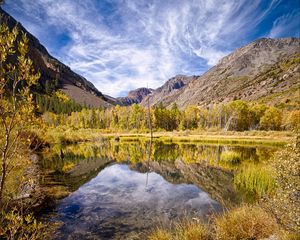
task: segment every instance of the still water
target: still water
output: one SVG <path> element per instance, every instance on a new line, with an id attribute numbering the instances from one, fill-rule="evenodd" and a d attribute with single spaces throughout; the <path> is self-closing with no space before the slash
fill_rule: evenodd
<path id="1" fill-rule="evenodd" d="M 64 224 L 59 230 L 61 240 L 69 237 L 81 239 L 83 237 L 106 239 L 111 239 L 116 237 L 121 239 L 127 235 L 141 232 L 148 229 L 157 222 L 166 222 L 172 219 L 188 215 L 192 215 L 200 218 L 204 218 L 210 213 L 215 210 L 221 210 L 221 206 L 215 201 L 210 198 L 209 195 L 193 184 L 173 184 L 168 182 L 160 175 L 154 172 L 146 173 L 141 173 L 129 169 L 128 165 L 120 164 L 115 164 L 105 168 L 93 179 L 79 188 L 77 191 L 61 201 L 56 210 L 59 214 L 58 220 L 62 220 Z"/>
<path id="2" fill-rule="evenodd" d="M 169 224 L 173 220 L 192 218 L 196 220 L 207 221 L 212 214 L 222 211 L 223 207 L 243 202 L 243 197 L 233 186 L 233 170 L 241 166 L 232 166 L 222 163 L 222 153 L 233 152 L 241 158 L 241 164 L 257 164 L 267 160 L 276 149 L 268 147 L 222 146 L 218 145 L 180 144 L 155 142 L 150 153 L 147 142 L 116 142 L 109 140 L 97 144 L 93 143 L 86 143 L 54 148 L 49 155 L 45 155 L 42 164 L 45 174 L 44 184 L 50 188 L 57 185 L 62 186 L 68 193 L 60 200 L 50 216 L 51 221 L 61 221 L 61 226 L 56 232 L 54 239 L 139 239 L 147 234 L 151 228 L 161 224 Z"/>

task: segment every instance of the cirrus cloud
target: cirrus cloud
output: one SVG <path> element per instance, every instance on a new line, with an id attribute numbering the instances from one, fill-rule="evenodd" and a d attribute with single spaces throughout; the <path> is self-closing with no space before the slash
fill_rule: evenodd
<path id="1" fill-rule="evenodd" d="M 215 64 L 224 56 L 236 48 L 261 36 L 279 37 L 299 34 L 299 23 L 294 20 L 300 15 L 294 12 L 295 6 L 286 9 L 286 3 L 294 1 L 269 0 L 238 1 L 214 0 L 168 0 L 164 1 L 154 0 L 145 1 L 129 0 L 105 0 L 101 1 L 91 0 L 82 1 L 78 0 L 66 0 L 62 1 L 46 0 L 17 0 L 7 2 L 4 8 L 18 20 L 31 32 L 38 37 L 53 55 L 92 82 L 102 92 L 116 97 L 134 88 L 148 86 L 154 88 L 161 86 L 169 78 L 177 74 L 197 75 L 202 73 Z M 282 27 L 288 24 L 292 24 L 288 29 Z"/>

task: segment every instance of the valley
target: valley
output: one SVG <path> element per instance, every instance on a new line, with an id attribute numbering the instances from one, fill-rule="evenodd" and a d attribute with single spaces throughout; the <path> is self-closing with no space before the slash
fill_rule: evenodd
<path id="1" fill-rule="evenodd" d="M 173 75 L 158 87 L 139 86 L 135 89 L 121 89 L 122 97 L 111 96 L 106 93 L 107 81 L 121 81 L 114 72 L 106 79 L 99 73 L 99 79 L 87 79 L 51 55 L 44 45 L 7 11 L 5 2 L 0 1 L 0 137 L 1 167 L 0 174 L 0 239 L 147 239 L 152 240 L 271 239 L 298 239 L 300 222 L 299 202 L 300 90 L 300 38 L 293 36 L 275 38 L 265 35 L 238 47 L 229 54 L 223 54 L 213 66 L 207 59 L 205 71 L 194 75 L 182 67 L 183 74 Z M 130 87 L 137 72 L 142 71 L 152 58 L 144 52 L 137 71 L 119 70 L 123 65 L 132 64 L 133 60 L 116 65 L 113 61 L 101 62 L 101 68 L 109 66 L 130 76 Z M 92 28 L 91 35 L 104 42 L 109 40 L 97 35 L 96 28 Z M 170 76 L 162 63 L 158 72 L 166 71 L 157 77 Z M 69 49 L 69 54 L 82 53 L 84 48 Z M 72 38 L 68 44 L 78 41 L 79 35 L 69 33 Z M 168 40 L 176 45 L 180 43 L 172 40 L 172 33 Z M 120 41 L 122 33 L 112 38 Z M 206 58 L 198 56 L 203 49 L 197 54 L 199 62 Z M 187 41 L 191 55 L 192 42 Z M 95 59 L 91 59 L 83 64 L 92 64 Z M 109 24 L 105 32 L 114 29 Z M 54 34 L 62 29 L 56 26 Z M 168 54 L 163 50 L 160 57 Z"/>

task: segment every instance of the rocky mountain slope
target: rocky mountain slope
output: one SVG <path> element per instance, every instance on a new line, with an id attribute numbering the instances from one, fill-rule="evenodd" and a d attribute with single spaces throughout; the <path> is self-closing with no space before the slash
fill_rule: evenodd
<path id="1" fill-rule="evenodd" d="M 155 90 L 149 97 L 151 105 L 155 105 L 161 102 L 166 106 L 170 106 L 175 101 L 180 108 L 184 108 L 188 105 L 197 105 L 206 107 L 214 103 L 220 103 L 238 99 L 253 101 L 260 101 L 272 104 L 279 104 L 290 101 L 299 104 L 300 70 L 300 38 L 292 38 L 274 39 L 262 38 L 236 50 L 236 51 L 220 60 L 218 64 L 199 77 L 193 77 L 187 84 L 176 90 L 167 91 L 162 94 L 160 90 Z M 168 89 L 169 81 L 159 89 Z"/>
<path id="2" fill-rule="evenodd" d="M 0 6 L 0 14 L 7 23 L 10 28 L 12 28 L 17 25 L 20 31 L 25 32 L 29 40 L 29 51 L 28 55 L 33 61 L 34 66 L 35 70 L 40 71 L 41 75 L 39 82 L 42 89 L 46 89 L 46 85 L 49 85 L 56 89 L 60 89 L 68 95 L 72 99 L 76 102 L 79 103 L 97 107 L 108 107 L 112 105 L 107 98 L 98 90 L 96 89 L 94 85 L 83 77 L 78 74 L 74 72 L 67 66 L 62 63 L 50 55 L 44 46 L 40 44 L 39 40 L 31 34 L 19 23 L 16 20 L 3 10 L 2 10 Z"/>
<path id="3" fill-rule="evenodd" d="M 153 91 L 153 92 L 146 97 L 145 97 L 141 103 L 142 106 L 147 106 L 148 102 L 148 100 L 151 106 L 156 105 L 161 102 L 165 105 L 171 105 L 178 98 L 181 93 L 181 91 L 188 83 L 197 78 L 196 76 L 190 76 L 178 75 L 170 79 L 162 86 Z"/>
<path id="4" fill-rule="evenodd" d="M 139 88 L 134 90 L 133 90 L 129 92 L 127 97 L 120 97 L 116 99 L 117 104 L 124 106 L 126 106 L 131 105 L 135 103 L 137 104 L 141 102 L 147 96 L 153 92 L 153 89 L 145 88 Z"/>

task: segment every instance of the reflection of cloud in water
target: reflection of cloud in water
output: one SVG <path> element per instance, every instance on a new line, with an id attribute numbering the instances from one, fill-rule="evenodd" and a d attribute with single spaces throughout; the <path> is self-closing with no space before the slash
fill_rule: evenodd
<path id="1" fill-rule="evenodd" d="M 115 232 L 122 232 L 139 231 L 149 227 L 158 219 L 162 221 L 190 214 L 195 214 L 203 217 L 214 209 L 221 207 L 204 192 L 194 185 L 188 184 L 179 184 L 175 185 L 168 182 L 159 175 L 153 172 L 148 174 L 148 184 L 146 187 L 146 182 L 147 174 L 133 171 L 129 169 L 127 165 L 115 164 L 104 169 L 93 179 L 61 202 L 57 209 L 61 216 L 61 220 L 67 224 L 61 230 L 62 232 L 75 234 L 77 232 L 93 232 L 97 235 L 105 237 L 102 233 L 108 227 L 115 226 L 109 235 L 110 239 Z"/>

